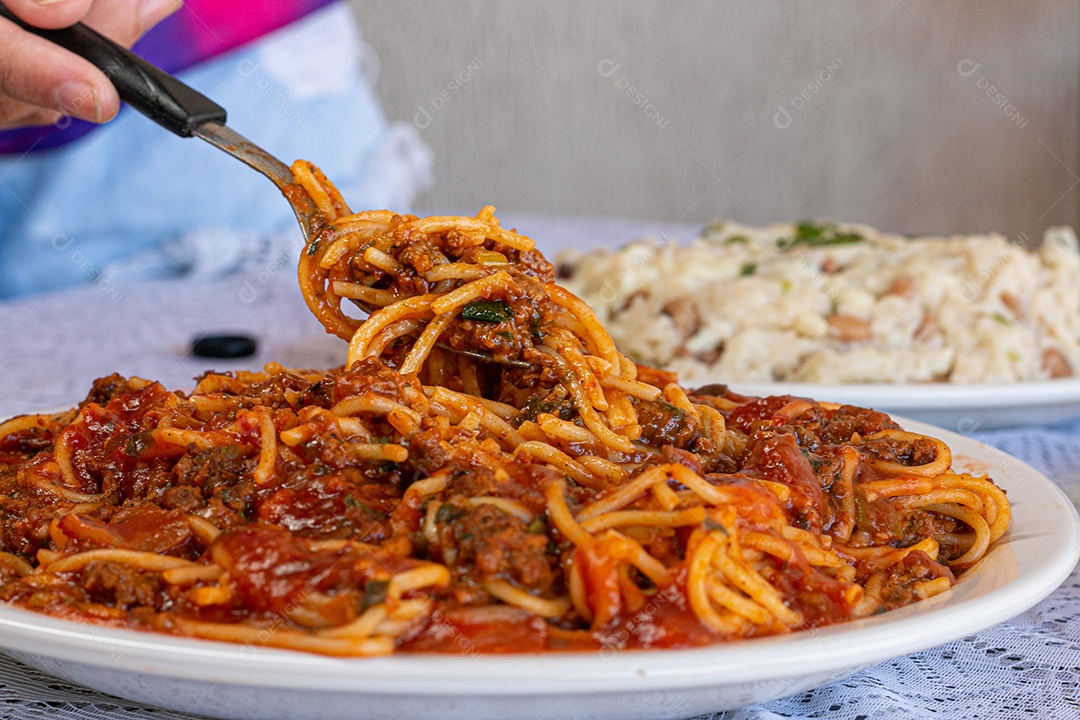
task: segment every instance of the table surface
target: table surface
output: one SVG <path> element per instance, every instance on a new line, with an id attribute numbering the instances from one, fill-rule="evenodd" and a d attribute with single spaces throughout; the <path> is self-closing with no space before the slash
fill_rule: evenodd
<path id="1" fill-rule="evenodd" d="M 257 369 L 271 360 L 293 367 L 331 367 L 344 361 L 345 342 L 327 335 L 305 308 L 296 284 L 292 259 L 270 256 L 229 277 L 207 282 L 184 280 L 99 285 L 0 303 L 0 418 L 33 410 L 73 404 L 83 398 L 93 379 L 115 372 L 158 380 L 170 388 L 188 389 L 205 370 Z M 1080 573 L 1076 569 L 1059 589 L 1036 607 L 1001 625 L 944 646 L 879 664 L 845 680 L 800 695 L 714 716 L 725 719 L 918 717 L 953 718 L 1080 718 Z M 92 717 L 104 720 L 191 717 L 111 698 L 48 677 L 0 655 L 0 716 L 7 718 Z M 1055 481 L 1080 506 L 1080 419 L 1050 427 L 1030 426 L 980 434 L 980 439 L 1022 459 Z M 548 254 L 573 245 L 575 238 L 586 236 L 613 245 L 650 233 L 686 240 L 696 228 L 603 219 L 507 217 L 503 221 L 532 235 Z M 204 360 L 187 354 L 192 339 L 203 334 L 246 333 L 259 339 L 258 354 L 240 361 Z"/>

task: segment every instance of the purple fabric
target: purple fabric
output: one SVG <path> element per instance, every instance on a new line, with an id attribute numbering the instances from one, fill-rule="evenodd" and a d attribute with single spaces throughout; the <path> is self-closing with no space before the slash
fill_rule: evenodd
<path id="1" fill-rule="evenodd" d="M 135 53 L 168 72 L 175 73 L 235 48 L 293 22 L 335 0 L 292 0 L 286 3 L 279 0 L 186 0 L 184 7 L 155 27 L 133 47 Z M 0 131 L 0 155 L 43 151 L 61 146 L 84 136 L 98 126 L 85 121 L 65 119 L 59 126 L 20 128 Z"/>

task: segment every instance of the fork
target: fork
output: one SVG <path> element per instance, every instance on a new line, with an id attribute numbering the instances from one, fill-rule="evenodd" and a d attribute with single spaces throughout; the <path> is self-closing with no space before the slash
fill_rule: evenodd
<path id="1" fill-rule="evenodd" d="M 304 234 L 305 244 L 309 244 L 322 229 L 325 223 L 307 192 L 295 182 L 289 166 L 227 126 L 227 114 L 224 108 L 169 74 L 140 58 L 133 53 L 81 23 L 62 29 L 43 29 L 26 24 L 0 2 L 0 15 L 26 31 L 41 37 L 78 55 L 101 69 L 116 88 L 121 99 L 164 128 L 181 137 L 198 137 L 239 160 L 269 178 L 289 201 Z"/>
<path id="2" fill-rule="evenodd" d="M 103 71 L 116 88 L 121 99 L 159 125 L 181 137 L 198 137 L 246 164 L 272 181 L 289 202 L 300 225 L 307 246 L 321 233 L 326 223 L 310 196 L 295 180 L 289 166 L 226 125 L 227 114 L 224 108 L 179 80 L 81 23 L 62 29 L 42 29 L 24 23 L 0 2 L 0 15 L 27 31 L 79 55 Z M 438 342 L 439 347 L 470 357 L 512 367 L 529 368 L 529 363 L 508 358 L 499 359 L 477 350 L 458 350 Z M 355 299 L 354 304 L 370 314 L 375 308 Z"/>

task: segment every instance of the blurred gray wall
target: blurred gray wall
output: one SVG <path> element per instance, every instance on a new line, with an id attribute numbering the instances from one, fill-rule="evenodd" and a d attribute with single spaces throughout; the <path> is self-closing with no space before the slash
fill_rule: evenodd
<path id="1" fill-rule="evenodd" d="M 462 0 L 438 3 L 415 0 L 353 0 L 364 36 L 379 58 L 378 92 L 390 117 L 414 121 L 437 155 L 436 186 L 423 201 L 424 207 L 473 213 L 486 202 L 505 210 L 618 216 L 692 223 L 725 216 L 751 224 L 813 217 L 865 222 L 893 231 L 950 233 L 995 230 L 1036 239 L 1049 224 L 1080 224 L 1080 8 L 1074 0 L 1038 0 L 1033 2 L 945 0 L 670 2 L 659 0 L 607 3 L 566 0 Z"/>

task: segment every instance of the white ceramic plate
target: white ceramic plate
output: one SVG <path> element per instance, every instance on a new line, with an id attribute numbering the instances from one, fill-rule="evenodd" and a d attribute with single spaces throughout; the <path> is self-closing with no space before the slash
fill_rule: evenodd
<path id="1" fill-rule="evenodd" d="M 957 639 L 1017 616 L 1051 593 L 1069 575 L 1080 555 L 1080 519 L 1071 503 L 1051 481 L 1018 460 L 971 440 L 915 422 L 902 422 L 907 428 L 941 437 L 953 448 L 956 467 L 974 472 L 989 472 L 1008 493 L 1015 513 L 1009 534 L 948 593 L 883 615 L 822 629 L 690 650 L 635 651 L 506 656 L 443 656 L 409 655 L 370 659 L 344 659 L 90 626 L 0 606 L 0 647 L 15 658 L 52 675 L 127 699 L 222 718 L 277 719 L 308 718 L 472 718 L 481 717 L 682 718 L 782 697 L 834 681 L 875 663 Z"/>
<path id="2" fill-rule="evenodd" d="M 872 408 L 905 416 L 970 435 L 979 431 L 1034 424 L 1049 424 L 1080 416 L 1080 377 L 1059 380 L 1005 384 L 956 385 L 944 383 L 936 384 L 839 384 L 833 385 L 793 383 L 728 383 L 734 391 L 749 395 L 793 395 Z M 696 387 L 723 380 L 716 378 L 702 377 L 683 381 L 686 387 Z"/>

